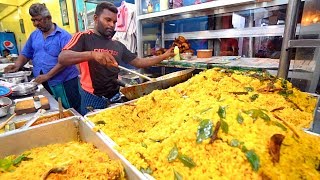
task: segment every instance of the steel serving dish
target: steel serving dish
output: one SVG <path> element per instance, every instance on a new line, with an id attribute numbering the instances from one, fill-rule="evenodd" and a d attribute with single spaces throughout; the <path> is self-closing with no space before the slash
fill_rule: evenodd
<path id="1" fill-rule="evenodd" d="M 124 158 L 121 159 L 118 154 L 105 140 L 101 134 L 93 131 L 91 127 L 87 125 L 88 124 L 83 121 L 83 117 L 77 116 L 79 117 L 71 117 L 66 119 L 60 120 L 46 124 L 39 125 L 34 127 L 30 127 L 29 129 L 12 132 L 0 135 L 0 158 L 13 154 L 18 155 L 27 150 L 33 148 L 41 146 L 45 146 L 50 144 L 59 143 L 66 143 L 72 141 L 79 141 L 91 143 L 98 149 L 103 152 L 107 153 L 110 158 L 120 160 L 124 168 L 128 179 L 146 179 L 146 177 L 139 171 L 135 168 Z M 27 137 L 28 141 L 25 141 Z"/>
<path id="2" fill-rule="evenodd" d="M 24 82 L 26 83 L 22 83 L 12 86 L 12 96 L 20 96 L 27 95 L 35 93 L 38 87 L 38 84 L 34 82 Z"/>
<path id="3" fill-rule="evenodd" d="M 194 70 L 194 68 L 184 70 L 180 71 L 171 73 L 157 78 L 155 82 L 150 81 L 140 84 L 132 86 L 126 87 L 120 89 L 121 93 L 124 94 L 127 99 L 132 100 L 143 96 L 151 93 L 153 90 L 158 89 L 165 89 L 172 86 L 185 81 L 192 77 L 192 74 Z"/>
<path id="4" fill-rule="evenodd" d="M 11 99 L 6 97 L 0 97 L 0 107 L 1 105 L 0 110 L 0 117 L 6 116 L 7 115 L 10 108 L 10 107 L 13 103 Z"/>

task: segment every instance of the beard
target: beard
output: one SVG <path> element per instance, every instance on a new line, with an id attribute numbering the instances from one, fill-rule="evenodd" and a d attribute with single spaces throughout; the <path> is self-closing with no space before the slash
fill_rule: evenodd
<path id="1" fill-rule="evenodd" d="M 103 23 L 98 22 L 97 25 L 97 31 L 103 36 L 108 39 L 112 39 L 112 37 L 113 37 L 115 33 L 114 29 L 110 28 L 104 28 L 102 24 Z"/>

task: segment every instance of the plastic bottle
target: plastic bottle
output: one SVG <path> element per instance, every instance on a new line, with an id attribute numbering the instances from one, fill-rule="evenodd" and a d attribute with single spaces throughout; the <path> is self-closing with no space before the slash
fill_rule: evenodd
<path id="1" fill-rule="evenodd" d="M 161 48 L 161 44 L 160 35 L 158 35 L 155 43 L 155 49 L 156 51 L 160 49 Z"/>
<path id="2" fill-rule="evenodd" d="M 160 11 L 167 10 L 169 8 L 168 1 L 169 0 L 160 0 Z"/>
<path id="3" fill-rule="evenodd" d="M 175 53 L 174 59 L 175 61 L 179 61 L 180 59 L 180 55 L 178 46 L 175 46 L 174 51 L 174 55 Z"/>

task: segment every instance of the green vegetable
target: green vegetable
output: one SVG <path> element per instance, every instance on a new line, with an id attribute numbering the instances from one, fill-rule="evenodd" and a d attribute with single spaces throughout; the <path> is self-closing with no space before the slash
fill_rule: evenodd
<path id="1" fill-rule="evenodd" d="M 174 170 L 173 169 L 174 173 L 174 180 L 182 180 L 183 178 L 183 176 L 178 172 Z"/>
<path id="2" fill-rule="evenodd" d="M 254 171 L 258 171 L 260 167 L 260 160 L 258 156 L 254 151 L 255 150 L 250 150 L 246 152 L 245 151 L 245 155 L 250 163 L 252 168 Z"/>
<path id="3" fill-rule="evenodd" d="M 143 142 L 141 142 L 141 146 L 145 148 L 147 148 L 147 145 Z"/>
<path id="4" fill-rule="evenodd" d="M 266 121 L 270 121 L 270 117 L 265 113 L 263 111 L 265 110 L 259 109 L 250 109 L 252 110 L 248 110 L 244 112 L 253 118 L 253 120 L 257 120 L 258 118 L 259 117 L 264 120 Z"/>
<path id="5" fill-rule="evenodd" d="M 12 161 L 9 159 L 5 159 L 7 158 L 4 159 L 0 159 L 0 170 L 4 171 L 8 171 L 9 169 L 12 165 Z"/>
<path id="6" fill-rule="evenodd" d="M 226 117 L 226 111 L 225 107 L 221 106 L 219 106 L 219 109 L 217 113 L 218 113 L 219 117 L 225 119 Z"/>
<path id="7" fill-rule="evenodd" d="M 259 96 L 259 94 L 255 94 L 251 96 L 250 95 L 250 99 L 251 101 L 255 101 Z"/>
<path id="8" fill-rule="evenodd" d="M 149 167 L 148 167 L 145 169 L 141 167 L 140 170 L 142 173 L 146 173 L 151 175 L 153 172 L 151 168 Z"/>
<path id="9" fill-rule="evenodd" d="M 208 111 L 212 109 L 212 107 L 208 107 L 210 108 L 205 109 L 200 112 L 200 114 L 206 113 Z"/>
<path id="10" fill-rule="evenodd" d="M 15 166 L 21 162 L 25 160 L 27 160 L 31 159 L 26 156 L 30 155 L 30 153 L 26 154 L 23 154 L 19 156 L 12 161 L 12 164 Z"/>
<path id="11" fill-rule="evenodd" d="M 254 88 L 252 87 L 244 87 L 244 89 L 248 92 L 253 92 L 254 90 Z"/>
<path id="12" fill-rule="evenodd" d="M 207 119 L 203 120 L 199 123 L 197 134 L 197 138 L 196 142 L 199 143 L 203 142 L 202 141 L 211 137 L 213 133 L 212 131 L 213 127 L 213 124 L 211 120 Z"/>
<path id="13" fill-rule="evenodd" d="M 282 88 L 287 89 L 287 81 L 284 79 L 282 79 L 281 84 Z"/>
<path id="14" fill-rule="evenodd" d="M 238 113 L 237 118 L 237 122 L 240 124 L 242 124 L 244 120 L 244 119 L 241 114 L 242 113 Z"/>
<path id="15" fill-rule="evenodd" d="M 168 162 L 173 162 L 178 156 L 178 147 L 177 149 L 176 144 L 170 151 L 168 157 L 167 156 Z"/>
<path id="16" fill-rule="evenodd" d="M 265 113 L 261 111 L 259 115 L 260 118 L 266 121 L 270 121 L 270 117 Z"/>
<path id="17" fill-rule="evenodd" d="M 236 139 L 232 139 L 230 142 L 230 144 L 232 147 L 236 147 L 240 146 L 240 142 Z"/>
<path id="18" fill-rule="evenodd" d="M 227 122 L 221 119 L 220 121 L 221 123 L 221 127 L 223 132 L 227 134 L 228 132 L 228 128 L 229 130 Z"/>
<path id="19" fill-rule="evenodd" d="M 282 124 L 278 122 L 275 121 L 272 123 L 279 127 L 284 131 L 287 131 L 287 128 Z"/>
<path id="20" fill-rule="evenodd" d="M 247 146 L 242 145 L 241 150 L 243 152 L 247 152 L 249 150 L 245 147 Z"/>
<path id="21" fill-rule="evenodd" d="M 196 166 L 195 162 L 189 157 L 185 155 L 182 155 L 182 154 L 178 156 L 178 159 L 186 166 L 190 168 L 192 168 Z"/>
<path id="22" fill-rule="evenodd" d="M 27 154 L 23 154 L 12 160 L 8 159 L 9 158 L 0 159 L 0 170 L 7 171 L 9 170 L 11 166 L 16 166 L 23 161 L 29 160 L 32 159 L 27 157 L 30 153 Z"/>

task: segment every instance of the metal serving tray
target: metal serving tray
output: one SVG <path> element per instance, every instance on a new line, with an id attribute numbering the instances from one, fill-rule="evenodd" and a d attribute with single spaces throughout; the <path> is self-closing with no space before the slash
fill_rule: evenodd
<path id="1" fill-rule="evenodd" d="M 120 158 L 118 153 L 105 141 L 103 136 L 99 133 L 94 132 L 91 127 L 86 124 L 82 117 L 78 116 L 74 116 L 69 118 L 56 121 L 34 127 L 30 127 L 29 129 L 11 132 L 5 133 L 7 134 L 0 135 L 0 158 L 13 154 L 18 155 L 27 150 L 33 148 L 41 146 L 45 146 L 50 144 L 59 143 L 64 143 L 72 141 L 81 141 L 91 143 L 97 148 L 101 151 L 107 153 L 111 159 L 115 159 L 120 160 L 125 170 L 128 179 L 145 179 L 147 178 L 124 158 Z"/>

